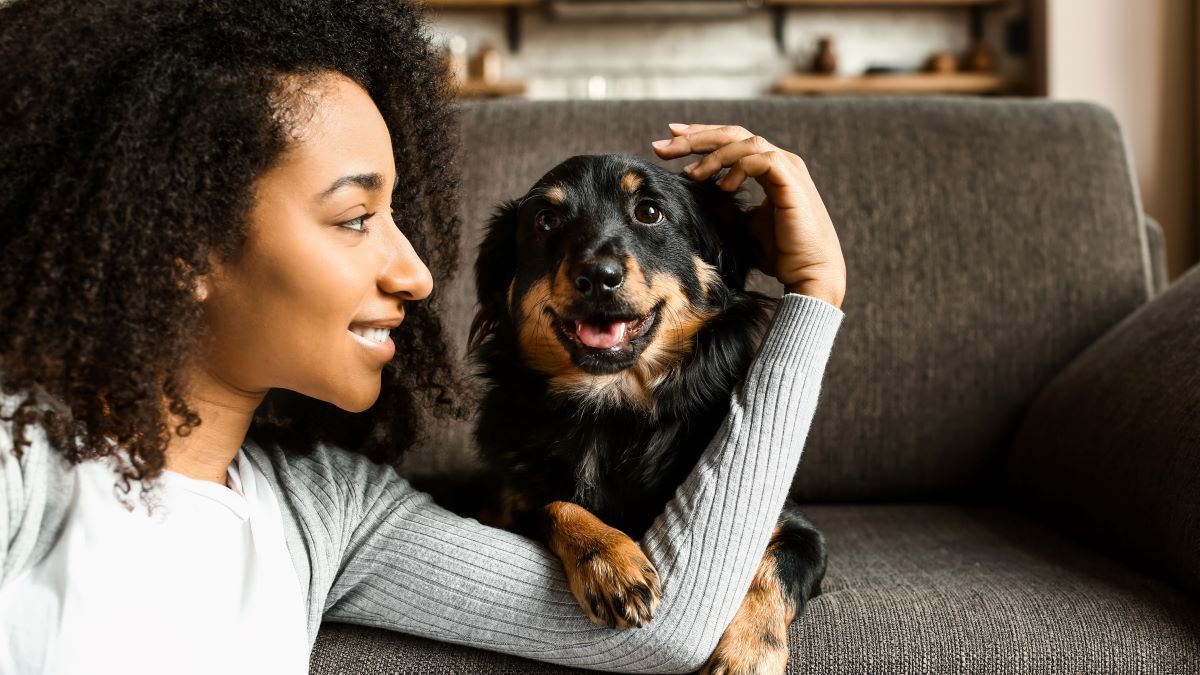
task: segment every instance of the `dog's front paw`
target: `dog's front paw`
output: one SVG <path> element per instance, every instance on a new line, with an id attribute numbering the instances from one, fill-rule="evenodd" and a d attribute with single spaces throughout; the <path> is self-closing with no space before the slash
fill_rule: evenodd
<path id="1" fill-rule="evenodd" d="M 637 544 L 623 532 L 608 526 L 582 507 L 565 502 L 557 502 L 547 509 L 553 523 L 550 545 L 563 562 L 570 589 L 591 620 L 596 624 L 616 628 L 641 627 L 651 620 L 661 598 L 661 589 L 658 573 Z"/>
<path id="2" fill-rule="evenodd" d="M 626 534 L 613 530 L 607 536 L 581 551 L 573 564 L 566 564 L 567 576 L 572 592 L 594 623 L 618 628 L 641 627 L 651 620 L 660 600 L 661 594 L 657 571 L 640 549 Z"/>

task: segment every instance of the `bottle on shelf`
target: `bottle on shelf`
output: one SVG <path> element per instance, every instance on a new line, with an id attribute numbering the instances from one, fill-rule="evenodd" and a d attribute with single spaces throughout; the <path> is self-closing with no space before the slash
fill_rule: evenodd
<path id="1" fill-rule="evenodd" d="M 820 74 L 835 75 L 838 69 L 837 56 L 833 46 L 833 40 L 832 36 L 821 36 L 818 41 L 818 47 L 812 62 L 812 72 Z"/>
<path id="2" fill-rule="evenodd" d="M 981 73 L 992 72 L 995 61 L 985 41 L 979 38 L 975 38 L 972 43 L 964 60 L 965 70 L 973 72 Z"/>
<path id="3" fill-rule="evenodd" d="M 478 57 L 478 76 L 481 81 L 487 83 L 499 82 L 501 78 L 501 69 L 500 52 L 493 43 L 489 41 L 485 41 L 481 46 Z"/>

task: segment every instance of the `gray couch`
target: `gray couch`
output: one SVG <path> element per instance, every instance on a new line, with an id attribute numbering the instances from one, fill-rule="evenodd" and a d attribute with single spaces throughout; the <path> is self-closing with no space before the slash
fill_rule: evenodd
<path id="1" fill-rule="evenodd" d="M 481 227 L 495 201 L 520 194 L 549 167 L 573 153 L 631 152 L 655 159 L 648 143 L 668 135 L 667 122 L 735 123 L 803 156 L 837 227 L 849 270 L 844 320 L 793 490 L 827 536 L 832 556 L 823 592 L 791 628 L 791 673 L 1200 673 L 1200 269 L 1166 287 L 1161 230 L 1143 214 L 1122 133 L 1110 112 L 1094 105 L 1035 100 L 924 98 L 835 98 L 670 102 L 488 102 L 463 106 L 464 273 L 435 291 L 450 295 L 454 332 L 463 337 L 472 307 L 470 264 Z M 558 673 L 574 670 L 372 629 L 327 625 L 313 654 L 313 673 Z M 414 454 L 407 472 L 451 470 L 471 462 L 465 427 L 446 428 L 431 449 Z M 759 288 L 779 290 L 760 277 Z"/>

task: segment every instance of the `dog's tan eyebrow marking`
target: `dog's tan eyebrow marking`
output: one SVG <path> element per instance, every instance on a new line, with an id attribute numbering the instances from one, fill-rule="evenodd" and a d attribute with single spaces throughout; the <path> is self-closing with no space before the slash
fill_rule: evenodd
<path id="1" fill-rule="evenodd" d="M 638 189 L 642 183 L 643 177 L 632 171 L 630 171 L 623 176 L 621 182 L 621 186 L 624 191 L 632 193 Z"/>
<path id="2" fill-rule="evenodd" d="M 565 191 L 559 186 L 551 186 L 545 190 L 545 197 L 551 202 L 557 205 L 563 204 L 566 200 Z"/>

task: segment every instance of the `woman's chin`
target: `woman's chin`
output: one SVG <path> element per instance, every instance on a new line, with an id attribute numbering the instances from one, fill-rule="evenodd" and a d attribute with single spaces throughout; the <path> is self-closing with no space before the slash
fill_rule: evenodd
<path id="1" fill-rule="evenodd" d="M 380 381 L 377 376 L 372 384 L 365 384 L 360 388 L 355 390 L 342 392 L 336 400 L 332 401 L 338 408 L 353 413 L 360 413 L 369 409 L 378 399 L 381 389 Z"/>

